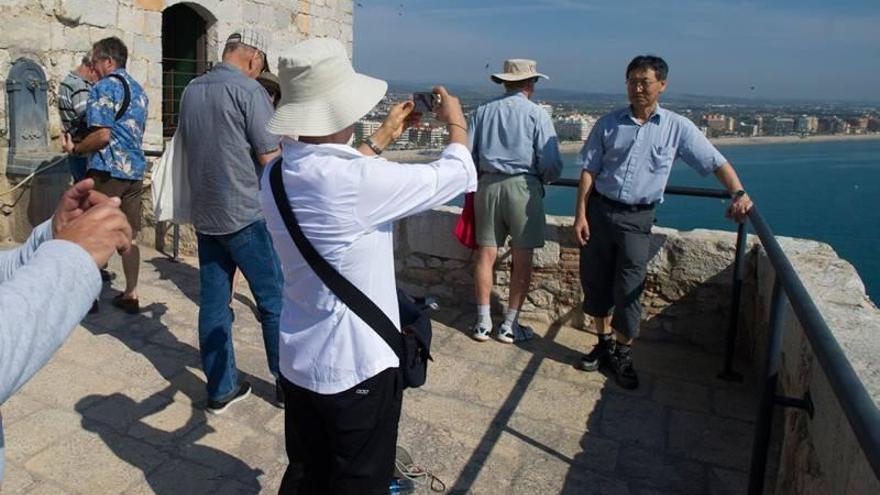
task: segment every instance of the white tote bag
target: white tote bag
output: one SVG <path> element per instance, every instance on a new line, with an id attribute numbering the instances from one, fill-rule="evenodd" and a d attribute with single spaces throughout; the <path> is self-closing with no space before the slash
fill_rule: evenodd
<path id="1" fill-rule="evenodd" d="M 167 144 L 165 150 L 155 167 L 152 176 L 152 189 L 151 193 L 156 221 L 168 221 L 178 224 L 191 223 L 191 193 L 189 183 L 185 150 L 182 138 L 176 133 Z"/>

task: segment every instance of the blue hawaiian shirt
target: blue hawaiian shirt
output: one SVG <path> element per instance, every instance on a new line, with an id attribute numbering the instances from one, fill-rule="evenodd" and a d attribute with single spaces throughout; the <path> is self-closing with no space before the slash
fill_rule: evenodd
<path id="1" fill-rule="evenodd" d="M 87 112 L 87 123 L 90 128 L 111 128 L 110 143 L 100 150 L 91 154 L 89 161 L 89 169 L 109 172 L 113 178 L 132 180 L 142 180 L 145 172 L 146 162 L 142 147 L 143 139 L 147 117 L 148 99 L 141 85 L 136 81 L 123 69 L 117 69 L 114 73 L 124 77 L 130 87 L 130 103 L 126 112 L 117 120 L 116 115 L 124 100 L 125 90 L 122 82 L 113 77 L 104 77 L 91 88 Z"/>

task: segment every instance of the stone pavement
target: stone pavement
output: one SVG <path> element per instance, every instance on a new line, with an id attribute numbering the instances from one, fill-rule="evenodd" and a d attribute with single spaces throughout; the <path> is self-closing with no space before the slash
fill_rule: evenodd
<path id="1" fill-rule="evenodd" d="M 472 315 L 447 308 L 435 313 L 434 361 L 425 388 L 406 391 L 399 442 L 411 451 L 416 461 L 435 472 L 453 493 L 496 494 L 744 494 L 754 414 L 754 384 L 730 385 L 715 379 L 721 358 L 686 347 L 644 340 L 634 349 L 642 385 L 636 392 L 624 391 L 600 374 L 579 372 L 573 365 L 595 338 L 566 325 L 537 328 L 536 340 L 518 346 L 473 342 L 464 331 Z M 204 413 L 204 381 L 197 350 L 198 273 L 193 260 L 176 264 L 145 248 L 140 292 L 144 312 L 130 317 L 108 304 L 122 284 L 121 276 L 103 291 L 101 313 L 87 317 L 47 367 L 2 407 L 6 431 L 7 469 L 2 494 L 224 494 L 275 493 L 287 463 L 283 445 L 283 412 L 268 403 L 274 391 L 245 282 L 233 302 L 237 364 L 256 394 L 217 417 Z M 116 258 L 112 269 L 122 273 Z"/>

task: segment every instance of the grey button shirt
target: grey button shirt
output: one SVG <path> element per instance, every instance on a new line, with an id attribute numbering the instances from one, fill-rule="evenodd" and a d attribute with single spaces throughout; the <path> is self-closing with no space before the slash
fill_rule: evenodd
<path id="1" fill-rule="evenodd" d="M 222 235 L 236 232 L 262 218 L 259 196 L 259 176 L 262 169 L 255 157 L 278 149 L 279 137 L 266 132 L 266 125 L 274 111 L 261 85 L 255 80 L 249 78 L 233 65 L 222 63 L 206 74 L 192 80 L 184 91 L 180 107 L 179 134 L 184 140 L 191 189 L 192 221 L 199 234 Z"/>
<path id="2" fill-rule="evenodd" d="M 655 203 L 663 200 L 663 194 L 674 160 L 679 157 L 702 175 L 706 175 L 722 166 L 727 160 L 709 141 L 689 119 L 658 106 L 656 112 L 642 125 L 633 116 L 629 107 L 612 112 L 604 116 L 596 123 L 580 153 L 578 163 L 586 170 L 595 174 L 594 190 L 609 198 L 630 205 Z"/>

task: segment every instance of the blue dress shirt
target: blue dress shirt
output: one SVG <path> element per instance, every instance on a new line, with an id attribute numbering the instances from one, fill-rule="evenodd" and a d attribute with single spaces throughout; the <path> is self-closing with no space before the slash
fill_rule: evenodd
<path id="1" fill-rule="evenodd" d="M 688 118 L 662 108 L 658 105 L 654 113 L 643 125 L 633 117 L 630 106 L 604 115 L 593 128 L 579 155 L 578 164 L 595 175 L 594 189 L 605 197 L 624 203 L 634 205 L 662 202 L 664 190 L 674 161 L 679 157 L 703 176 L 716 170 L 728 161 L 723 156 Z"/>
<path id="2" fill-rule="evenodd" d="M 478 171 L 485 173 L 497 173 L 513 175 L 526 174 L 538 176 L 544 182 L 550 182 L 559 177 L 563 166 L 558 146 L 558 139 L 549 114 L 543 109 L 531 101 L 520 91 L 515 91 L 496 98 L 478 107 L 472 114 L 468 131 L 468 144 Z"/>

